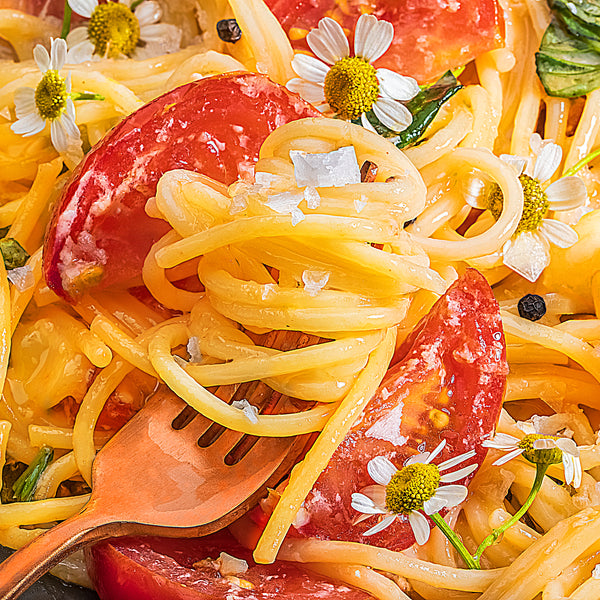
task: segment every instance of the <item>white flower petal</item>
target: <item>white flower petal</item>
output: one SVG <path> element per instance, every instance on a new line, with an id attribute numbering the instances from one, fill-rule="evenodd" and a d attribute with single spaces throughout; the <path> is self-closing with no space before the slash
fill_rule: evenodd
<path id="1" fill-rule="evenodd" d="M 67 55 L 67 62 L 70 64 L 78 64 L 90 61 L 94 59 L 94 54 L 95 46 L 87 39 L 69 48 Z"/>
<path id="2" fill-rule="evenodd" d="M 513 155 L 505 154 L 501 154 L 499 157 L 502 161 L 511 166 L 517 175 L 518 176 L 522 174 L 525 169 L 528 163 L 528 159 L 523 157 Z"/>
<path id="3" fill-rule="evenodd" d="M 22 118 L 32 113 L 36 112 L 35 97 L 35 90 L 32 88 L 23 87 L 17 89 L 14 94 L 15 110 L 18 119 Z"/>
<path id="4" fill-rule="evenodd" d="M 135 9 L 134 13 L 138 20 L 141 27 L 156 23 L 162 18 L 162 10 L 159 4 L 153 0 L 145 0 L 139 5 Z"/>
<path id="5" fill-rule="evenodd" d="M 439 470 L 442 471 L 457 465 L 463 462 L 472 458 L 476 455 L 476 451 L 473 449 L 461 454 L 438 465 Z"/>
<path id="6" fill-rule="evenodd" d="M 573 440 L 568 438 L 558 438 L 560 439 L 554 440 L 555 446 L 560 449 L 564 453 L 566 453 L 574 457 L 579 457 L 580 453 L 579 449 Z"/>
<path id="7" fill-rule="evenodd" d="M 553 440 L 545 438 L 534 440 L 533 445 L 533 450 L 542 450 L 553 449 L 556 445 Z"/>
<path id="8" fill-rule="evenodd" d="M 412 122 L 412 115 L 406 107 L 398 101 L 387 98 L 379 97 L 373 106 L 372 110 L 383 125 L 396 132 L 400 132 L 407 128 Z"/>
<path id="9" fill-rule="evenodd" d="M 371 485 L 364 488 L 360 491 L 361 494 L 369 498 L 373 503 L 377 507 L 381 509 L 382 513 L 388 511 L 385 509 L 386 493 L 387 491 L 385 485 L 374 484 L 376 485 Z"/>
<path id="10" fill-rule="evenodd" d="M 516 421 L 516 427 L 520 430 L 527 435 L 539 433 L 534 424 L 530 419 L 526 421 Z M 533 415 L 536 417 L 539 415 Z"/>
<path id="11" fill-rule="evenodd" d="M 431 453 L 425 452 L 413 456 L 406 460 L 403 465 L 407 466 L 413 464 L 427 464 Z"/>
<path id="12" fill-rule="evenodd" d="M 447 443 L 446 439 L 443 439 L 434 449 L 429 455 L 426 460 L 425 462 L 430 464 L 433 460 L 435 458 L 442 452 Z"/>
<path id="13" fill-rule="evenodd" d="M 33 51 L 34 59 L 38 67 L 43 74 L 51 67 L 51 63 L 50 56 L 48 52 L 45 47 L 40 44 L 35 46 Z"/>
<path id="14" fill-rule="evenodd" d="M 72 11 L 81 16 L 86 18 L 90 18 L 94 10 L 98 4 L 97 0 L 68 0 L 69 6 L 71 7 Z"/>
<path id="15" fill-rule="evenodd" d="M 516 448 L 520 440 L 513 436 L 506 434 L 502 433 L 498 433 L 491 439 L 482 441 L 482 446 L 489 448 L 493 448 L 503 450 L 511 450 Z"/>
<path id="16" fill-rule="evenodd" d="M 554 219 L 543 219 L 539 229 L 540 233 L 545 236 L 548 241 L 557 246 L 563 248 L 567 248 L 575 244 L 579 240 L 577 232 L 568 225 Z"/>
<path id="17" fill-rule="evenodd" d="M 369 474 L 374 481 L 379 484 L 384 486 L 389 484 L 391 478 L 395 475 L 398 470 L 386 457 L 378 456 L 369 461 L 367 468 Z"/>
<path id="18" fill-rule="evenodd" d="M 562 461 L 565 474 L 565 483 L 573 485 L 573 487 L 578 488 L 580 487 L 582 479 L 582 468 L 580 459 L 565 452 L 563 452 Z"/>
<path id="19" fill-rule="evenodd" d="M 386 21 L 379 21 L 375 16 L 364 14 L 358 19 L 355 30 L 354 47 L 355 55 L 363 58 L 369 62 L 374 62 L 384 54 L 390 46 L 393 40 L 394 30 L 392 24 Z"/>
<path id="20" fill-rule="evenodd" d="M 456 506 L 466 499 L 468 492 L 467 488 L 462 485 L 446 485 L 438 488 L 433 496 L 436 498 L 440 498 L 446 501 L 446 507 L 449 508 Z"/>
<path id="21" fill-rule="evenodd" d="M 179 47 L 180 42 L 181 32 L 179 28 L 170 24 L 164 23 L 158 23 L 154 24 L 147 24 L 141 27 L 140 28 L 140 39 L 148 44 L 153 42 L 158 44 L 162 47 L 168 45 L 170 49 L 160 52 L 157 48 L 157 52 L 162 53 L 171 52 Z M 174 36 L 178 39 L 174 42 L 171 42 Z M 153 51 L 154 56 L 158 54 Z"/>
<path id="22" fill-rule="evenodd" d="M 442 497 L 437 497 L 435 494 L 433 497 L 423 503 L 423 509 L 426 514 L 431 515 L 438 512 L 447 506 L 447 501 Z"/>
<path id="23" fill-rule="evenodd" d="M 332 110 L 329 104 L 326 103 L 322 104 L 315 106 L 315 108 L 321 112 L 324 113 L 332 111 Z"/>
<path id="24" fill-rule="evenodd" d="M 396 515 L 389 515 L 361 535 L 366 536 L 370 536 L 375 534 L 385 529 L 393 523 L 396 519 Z"/>
<path id="25" fill-rule="evenodd" d="M 351 506 L 356 510 L 362 513 L 367 514 L 385 514 L 387 511 L 378 506 L 368 497 L 361 493 L 353 493 L 351 497 Z"/>
<path id="26" fill-rule="evenodd" d="M 75 109 L 73 100 L 70 97 L 67 99 L 65 113 L 71 120 L 75 121 Z"/>
<path id="27" fill-rule="evenodd" d="M 539 236 L 534 232 L 525 231 L 515 236 L 506 242 L 503 248 L 503 263 L 532 283 L 536 281 L 550 262 L 549 245 L 545 237 Z"/>
<path id="28" fill-rule="evenodd" d="M 87 27 L 76 27 L 69 32 L 66 39 L 68 48 L 72 48 L 73 46 L 89 39 L 88 31 Z"/>
<path id="29" fill-rule="evenodd" d="M 336 21 L 327 16 L 319 21 L 317 29 L 311 30 L 307 36 L 307 43 L 315 55 L 326 63 L 332 65 L 339 59 L 349 56 L 349 44 L 342 28 Z"/>
<path id="30" fill-rule="evenodd" d="M 377 133 L 377 131 L 374 126 L 373 126 L 369 120 L 366 115 L 366 113 L 362 113 L 360 119 L 361 119 L 361 123 L 364 128 L 374 133 Z"/>
<path id="31" fill-rule="evenodd" d="M 475 463 L 462 468 L 456 471 L 442 475 L 440 479 L 441 483 L 452 483 L 459 480 L 464 478 L 473 473 L 479 466 Z"/>
<path id="32" fill-rule="evenodd" d="M 412 511 L 408 516 L 408 520 L 411 526 L 417 545 L 423 545 L 428 541 L 430 534 L 430 528 L 426 517 L 417 511 Z"/>
<path id="33" fill-rule="evenodd" d="M 291 64 L 294 71 L 299 77 L 311 82 L 323 84 L 329 68 L 324 62 L 314 57 L 304 54 L 296 54 L 293 59 Z"/>
<path id="34" fill-rule="evenodd" d="M 557 169 L 562 159 L 562 148 L 556 144 L 552 143 L 549 143 L 542 146 L 540 153 L 537 156 L 533 169 L 532 177 L 540 182 L 544 182 L 550 179 Z"/>
<path id="35" fill-rule="evenodd" d="M 316 83 L 313 83 L 300 78 L 295 78 L 287 82 L 286 86 L 288 90 L 297 93 L 307 101 L 312 103 L 325 102 L 324 86 Z"/>
<path id="36" fill-rule="evenodd" d="M 46 124 L 45 120 L 36 112 L 33 112 L 14 122 L 11 126 L 12 131 L 19 135 L 26 137 L 37 134 L 45 128 Z"/>
<path id="37" fill-rule="evenodd" d="M 51 43 L 51 55 L 50 68 L 58 71 L 64 66 L 67 54 L 67 44 L 65 40 L 61 38 L 53 39 Z"/>
<path id="38" fill-rule="evenodd" d="M 75 122 L 65 111 L 59 119 L 61 123 L 65 130 L 66 135 L 73 140 L 78 141 L 80 140 L 80 132 Z"/>
<path id="39" fill-rule="evenodd" d="M 418 83 L 414 78 L 401 75 L 388 69 L 381 68 L 376 70 L 376 75 L 380 85 L 380 91 L 382 95 L 401 101 L 408 101 L 415 97 L 420 89 Z"/>
<path id="40" fill-rule="evenodd" d="M 588 197 L 587 191 L 583 182 L 580 177 L 574 176 L 563 177 L 554 182 L 545 190 L 548 198 L 550 210 L 557 211 L 562 211 L 574 209 L 585 205 Z"/>
<path id="41" fill-rule="evenodd" d="M 518 448 L 514 450 L 496 460 L 493 464 L 494 466 L 498 466 L 502 465 L 519 456 L 524 452 L 524 449 Z"/>
<path id="42" fill-rule="evenodd" d="M 51 139 L 52 143 L 55 148 L 59 153 L 66 152 L 69 146 L 69 140 L 61 119 L 55 119 L 50 123 Z"/>
<path id="43" fill-rule="evenodd" d="M 534 155 L 538 155 L 540 152 L 543 144 L 543 140 L 539 133 L 536 132 L 531 135 L 530 140 L 530 147 Z"/>

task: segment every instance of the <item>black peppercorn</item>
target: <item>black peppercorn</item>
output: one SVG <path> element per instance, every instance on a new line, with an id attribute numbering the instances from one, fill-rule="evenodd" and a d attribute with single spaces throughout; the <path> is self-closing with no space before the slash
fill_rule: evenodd
<path id="1" fill-rule="evenodd" d="M 236 19 L 224 19 L 217 22 L 216 27 L 219 38 L 225 42 L 234 43 L 240 40 L 242 33 Z"/>
<path id="2" fill-rule="evenodd" d="M 546 305 L 543 297 L 535 294 L 527 294 L 521 298 L 518 303 L 518 311 L 520 316 L 531 321 L 537 321 L 545 315 L 546 311 Z"/>

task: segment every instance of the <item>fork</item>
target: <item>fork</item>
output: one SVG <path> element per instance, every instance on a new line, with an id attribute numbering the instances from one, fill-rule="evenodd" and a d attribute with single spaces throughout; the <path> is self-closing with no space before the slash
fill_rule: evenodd
<path id="1" fill-rule="evenodd" d="M 161 387 L 148 402 L 98 453 L 92 468 L 93 489 L 90 499 L 82 511 L 44 533 L 13 554 L 0 565 L 0 599 L 12 600 L 70 553 L 86 545 L 111 537 L 130 535 L 156 535 L 176 537 L 193 537 L 207 535 L 228 525 L 255 504 L 268 486 L 275 486 L 296 462 L 308 440 L 307 435 L 290 438 L 254 438 L 222 427 L 200 415 L 165 387 Z M 272 406 L 281 397 L 260 382 L 250 382 L 235 390 L 228 386 L 220 387 L 221 395 L 240 397 L 240 393 L 258 395 Z M 266 345 L 281 339 L 282 332 L 274 332 L 275 337 L 266 341 Z M 293 346 L 307 345 L 311 341 L 297 338 Z M 283 346 L 291 346 L 288 331 Z"/>

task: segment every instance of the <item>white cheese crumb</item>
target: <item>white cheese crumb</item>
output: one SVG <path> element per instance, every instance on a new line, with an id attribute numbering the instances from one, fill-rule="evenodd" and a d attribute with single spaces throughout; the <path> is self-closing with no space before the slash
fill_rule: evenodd
<path id="1" fill-rule="evenodd" d="M 316 296 L 325 286 L 329 282 L 330 273 L 325 271 L 317 271 L 305 270 L 302 274 L 302 280 L 304 284 L 304 288 L 307 293 L 312 296 Z"/>
<path id="2" fill-rule="evenodd" d="M 307 204 L 307 208 L 312 210 L 317 209 L 320 205 L 321 198 L 316 188 L 312 186 L 307 186 L 304 190 L 304 198 Z"/>
<path id="3" fill-rule="evenodd" d="M 254 424 L 258 423 L 258 415 L 259 413 L 257 407 L 249 403 L 247 399 L 243 399 L 238 401 L 234 401 L 231 406 L 242 411 L 249 421 Z"/>
<path id="4" fill-rule="evenodd" d="M 189 357 L 190 357 L 189 362 L 193 364 L 199 364 L 202 360 L 202 354 L 200 349 L 199 338 L 195 336 L 190 337 L 186 347 Z"/>
<path id="5" fill-rule="evenodd" d="M 592 571 L 592 575 L 591 573 L 593 579 L 600 579 L 600 564 L 597 564 Z"/>
<path id="6" fill-rule="evenodd" d="M 35 283 L 35 279 L 31 265 L 24 265 L 24 266 L 11 269 L 7 271 L 7 276 L 10 282 L 14 284 L 18 291 L 22 292 L 32 287 Z"/>
<path id="7" fill-rule="evenodd" d="M 360 168 L 356 156 L 354 146 L 347 146 L 331 152 L 310 154 L 302 151 L 290 151 L 290 157 L 293 163 L 296 182 L 299 187 L 307 186 L 320 187 L 342 186 L 361 182 Z"/>
<path id="8" fill-rule="evenodd" d="M 230 215 L 234 215 L 244 211 L 247 207 L 248 203 L 245 195 L 238 194 L 240 195 L 234 195 L 231 200 L 230 207 L 229 211 Z"/>
<path id="9" fill-rule="evenodd" d="M 360 198 L 355 198 L 354 201 L 354 206 L 357 213 L 360 213 L 365 207 L 367 203 L 367 197 L 363 195 L 362 194 Z"/>

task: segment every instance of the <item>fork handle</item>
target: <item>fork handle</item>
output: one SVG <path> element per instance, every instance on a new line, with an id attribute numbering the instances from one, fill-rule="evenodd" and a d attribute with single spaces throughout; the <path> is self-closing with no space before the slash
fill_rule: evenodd
<path id="1" fill-rule="evenodd" d="M 15 598 L 55 565 L 72 552 L 87 544 L 114 536 L 119 526 L 113 523 L 106 523 L 106 519 L 98 518 L 93 511 L 83 511 L 45 532 L 17 551 L 0 564 L 0 600 L 10 600 Z"/>

